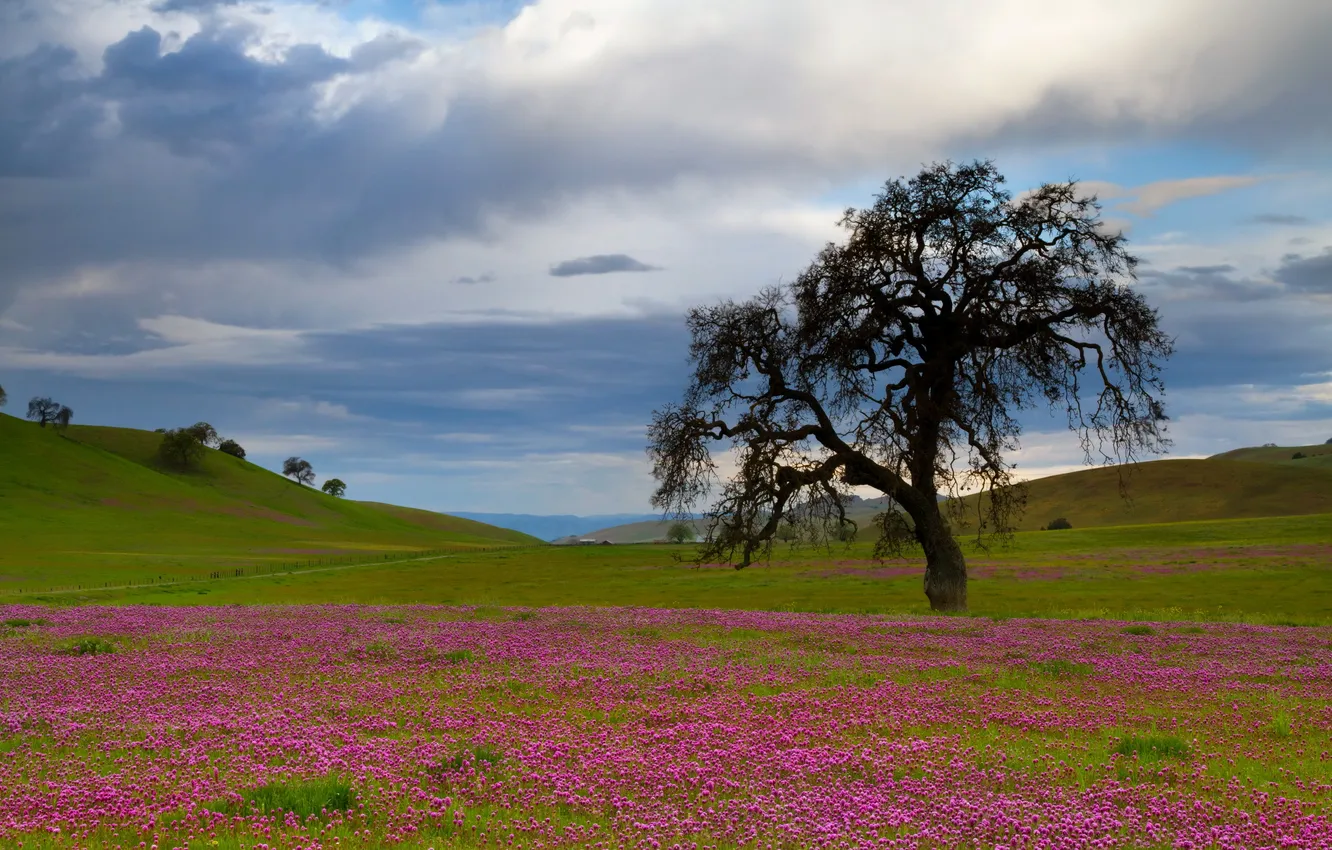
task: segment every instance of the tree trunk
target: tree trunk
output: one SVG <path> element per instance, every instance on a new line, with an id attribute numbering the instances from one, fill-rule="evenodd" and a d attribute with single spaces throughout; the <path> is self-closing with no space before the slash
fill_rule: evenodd
<path id="1" fill-rule="evenodd" d="M 961 548 L 953 537 L 948 523 L 935 507 L 924 523 L 917 521 L 918 537 L 926 557 L 926 567 L 924 581 L 924 590 L 933 610 L 945 612 L 967 612 L 967 576 L 965 560 Z"/>

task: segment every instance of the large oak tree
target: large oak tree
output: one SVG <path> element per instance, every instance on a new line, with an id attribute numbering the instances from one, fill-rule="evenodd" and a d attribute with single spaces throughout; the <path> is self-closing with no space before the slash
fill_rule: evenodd
<path id="1" fill-rule="evenodd" d="M 653 504 L 679 516 L 716 494 L 701 560 L 726 559 L 740 568 L 768 552 L 779 529 L 796 526 L 808 540 L 829 540 L 852 524 L 844 510 L 853 487 L 872 486 L 898 506 L 879 515 L 876 554 L 894 553 L 913 537 L 925 554 L 924 592 L 935 610 L 967 609 L 966 563 L 954 527 L 974 519 L 978 535 L 1007 535 L 1025 502 L 1025 489 L 1014 481 L 1007 456 L 1019 447 L 1018 411 L 1044 403 L 1064 412 L 1089 461 L 1128 462 L 1166 447 L 1160 368 L 1173 343 L 1160 329 L 1157 313 L 1133 287 L 1136 259 L 1126 251 L 1124 237 L 1105 228 L 1096 199 L 1079 194 L 1075 182 L 1048 184 L 1014 200 L 992 162 L 935 164 L 908 181 L 889 180 L 870 208 L 845 212 L 846 242 L 828 245 L 797 279 L 739 303 L 731 301 L 690 310 L 692 379 L 682 402 L 656 410 L 649 431 L 649 453 L 658 485 Z M 731 448 L 737 471 L 723 480 L 712 449 Z M 986 497 L 969 503 L 936 498 L 980 489 Z"/>

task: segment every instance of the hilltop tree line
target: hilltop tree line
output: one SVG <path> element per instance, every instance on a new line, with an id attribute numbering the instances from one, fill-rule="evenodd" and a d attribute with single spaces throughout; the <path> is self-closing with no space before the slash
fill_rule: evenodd
<path id="1" fill-rule="evenodd" d="M 164 465 L 180 471 L 193 470 L 202 460 L 206 451 L 211 449 L 243 460 L 247 457 L 244 448 L 234 439 L 220 437 L 216 429 L 208 422 L 201 421 L 189 426 L 172 429 L 159 428 L 154 432 L 161 435 L 158 451 L 158 458 Z M 28 403 L 27 418 L 36 422 L 44 429 L 50 423 L 54 429 L 63 433 L 71 423 L 73 415 L 71 408 L 48 397 L 33 397 Z M 284 461 L 282 474 L 305 486 L 312 486 L 316 477 L 311 462 L 298 457 L 291 457 Z M 327 494 L 339 498 L 344 496 L 347 485 L 341 479 L 333 478 L 325 481 L 320 489 Z M 8 399 L 6 390 L 0 385 L 0 407 L 6 406 Z"/>

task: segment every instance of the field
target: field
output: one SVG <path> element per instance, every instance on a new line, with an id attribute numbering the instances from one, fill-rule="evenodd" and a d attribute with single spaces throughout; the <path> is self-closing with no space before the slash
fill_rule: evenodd
<path id="1" fill-rule="evenodd" d="M 820 615 L 761 612 L 567 608 L 323 607 L 0 609 L 9 624 L 0 643 L 0 842 L 27 848 L 342 848 L 405 847 L 784 848 L 1325 848 L 1332 845 L 1332 631 L 1320 628 Z"/>
<path id="2" fill-rule="evenodd" d="M 868 540 L 828 549 L 776 547 L 771 559 L 739 572 L 724 564 L 691 565 L 694 546 L 547 546 L 518 533 L 424 511 L 331 498 L 214 451 L 190 474 L 157 465 L 151 433 L 73 427 L 65 437 L 3 417 L 0 485 L 0 847 L 249 850 L 404 847 L 771 848 L 1324 848 L 1332 845 L 1332 477 L 1319 465 L 1294 466 L 1271 452 L 1142 466 L 1132 506 L 1119 504 L 1112 471 L 1095 470 L 1036 483 L 1029 527 L 1066 515 L 1073 530 L 1023 532 L 987 550 L 967 541 L 972 616 L 929 616 L 921 590 L 921 555 L 876 562 Z"/>
<path id="3" fill-rule="evenodd" d="M 291 573 L 211 576 L 206 567 L 179 567 L 178 582 L 109 590 L 0 592 L 0 602 L 184 605 L 353 603 L 536 606 L 559 605 L 645 606 L 667 608 L 727 608 L 816 612 L 926 614 L 920 557 L 875 563 L 868 543 L 830 549 L 775 549 L 771 563 L 758 563 L 741 572 L 722 565 L 694 568 L 690 546 L 529 547 L 485 552 L 453 551 L 440 556 L 346 566 L 314 562 Z M 1009 546 L 969 554 L 971 610 L 979 616 L 1115 617 L 1246 621 L 1256 623 L 1332 623 L 1332 515 L 1019 533 Z M 138 573 L 108 568 L 102 575 L 113 584 Z"/>

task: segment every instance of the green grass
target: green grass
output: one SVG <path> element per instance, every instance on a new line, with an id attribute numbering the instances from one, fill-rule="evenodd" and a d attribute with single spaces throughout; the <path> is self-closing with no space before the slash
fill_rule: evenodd
<path id="1" fill-rule="evenodd" d="M 885 613 L 927 613 L 921 586 L 923 563 L 919 555 L 883 567 L 870 560 L 870 544 L 857 543 L 848 548 L 776 551 L 773 560 L 739 571 L 725 567 L 695 569 L 687 561 L 694 548 L 686 546 L 551 547 L 464 553 L 432 561 L 379 563 L 351 569 L 62 595 L 0 596 L 4 600 L 65 604 L 92 602 L 172 605 L 350 603 L 472 605 L 478 619 L 509 619 L 534 616 L 531 611 L 507 612 L 501 606 L 595 605 Z M 971 614 L 994 617 L 1116 618 L 1142 621 L 1193 620 L 1297 624 L 1332 623 L 1332 561 L 1326 541 L 1332 540 L 1332 515 L 1284 518 L 1020 533 L 1009 548 L 969 552 Z"/>
<path id="2" fill-rule="evenodd" d="M 65 435 L 0 415 L 0 445 L 6 448 L 0 479 L 0 602 L 63 604 L 90 602 L 180 605 L 250 603 L 436 603 L 480 606 L 502 620 L 514 616 L 500 606 L 607 605 L 759 609 L 828 612 L 919 613 L 928 610 L 921 590 L 922 560 L 918 552 L 885 568 L 871 561 L 871 541 L 825 549 L 774 547 L 773 560 L 742 570 L 690 567 L 694 546 L 550 547 L 516 532 L 414 509 L 335 499 L 230 456 L 208 451 L 200 471 L 180 474 L 157 468 L 154 433 L 76 425 Z M 1134 620 L 1240 620 L 1278 624 L 1332 622 L 1332 513 L 1194 521 L 1096 526 L 1072 507 L 1048 505 L 1027 513 L 1041 523 L 1045 513 L 1070 516 L 1075 528 L 1061 532 L 1020 531 L 1007 545 L 986 550 L 963 538 L 971 571 L 970 608 L 980 616 L 1115 617 Z M 1135 480 L 1136 510 L 1145 509 L 1159 470 L 1180 470 L 1172 486 L 1176 495 L 1192 489 L 1200 499 L 1235 469 L 1278 494 L 1258 503 L 1290 510 L 1294 499 L 1317 507 L 1313 484 L 1332 495 L 1332 477 L 1322 471 L 1240 461 L 1210 460 L 1146 463 Z M 1048 479 L 1050 492 L 1103 479 L 1098 499 L 1119 500 L 1110 469 Z M 8 624 L 0 636 L 17 637 L 24 627 Z M 56 585 L 77 590 L 52 594 Z M 390 652 L 388 645 L 361 651 Z"/>
<path id="3" fill-rule="evenodd" d="M 203 806 L 209 810 L 234 815 L 253 813 L 269 814 L 280 812 L 289 812 L 303 819 L 333 811 L 347 811 L 355 803 L 355 795 L 349 783 L 337 777 L 324 777 L 313 780 L 269 783 L 240 793 L 238 799 L 218 800 Z"/>
<path id="4" fill-rule="evenodd" d="M 334 498 L 251 463 L 209 449 L 197 470 L 183 473 L 160 467 L 156 456 L 159 434 L 138 430 L 74 425 L 64 434 L 0 414 L 0 506 L 0 540 L 0 591 L 204 578 L 216 573 L 253 572 L 287 567 L 354 562 L 431 551 L 464 551 L 504 546 L 541 544 L 530 536 L 468 520 L 406 508 Z"/>
<path id="5" fill-rule="evenodd" d="M 1095 468 L 1029 481 L 1028 503 L 1018 528 L 1035 531 L 1057 517 L 1067 518 L 1075 529 L 1096 527 L 1332 513 L 1332 463 L 1320 465 L 1303 462 L 1259 464 L 1224 457 L 1201 460 L 1163 460 L 1140 463 L 1137 467 L 1124 470 L 1129 500 L 1120 497 L 1120 468 Z M 977 496 L 966 498 L 966 507 L 974 516 Z M 1324 457 L 1332 459 L 1332 447 L 1328 447 Z"/>
<path id="6" fill-rule="evenodd" d="M 1116 754 L 1126 757 L 1137 756 L 1140 760 L 1151 761 L 1166 759 L 1187 759 L 1191 752 L 1189 744 L 1179 737 L 1167 735 L 1146 735 L 1144 736 L 1129 736 L 1121 740 L 1114 750 Z"/>
<path id="7" fill-rule="evenodd" d="M 1234 450 L 1214 456 L 1214 459 L 1259 463 L 1277 464 L 1284 466 L 1298 466 L 1304 468 L 1320 468 L 1332 471 L 1332 445 L 1323 444 L 1304 446 L 1276 447 L 1251 447 Z M 1299 459 L 1293 458 L 1296 453 L 1306 456 Z"/>

